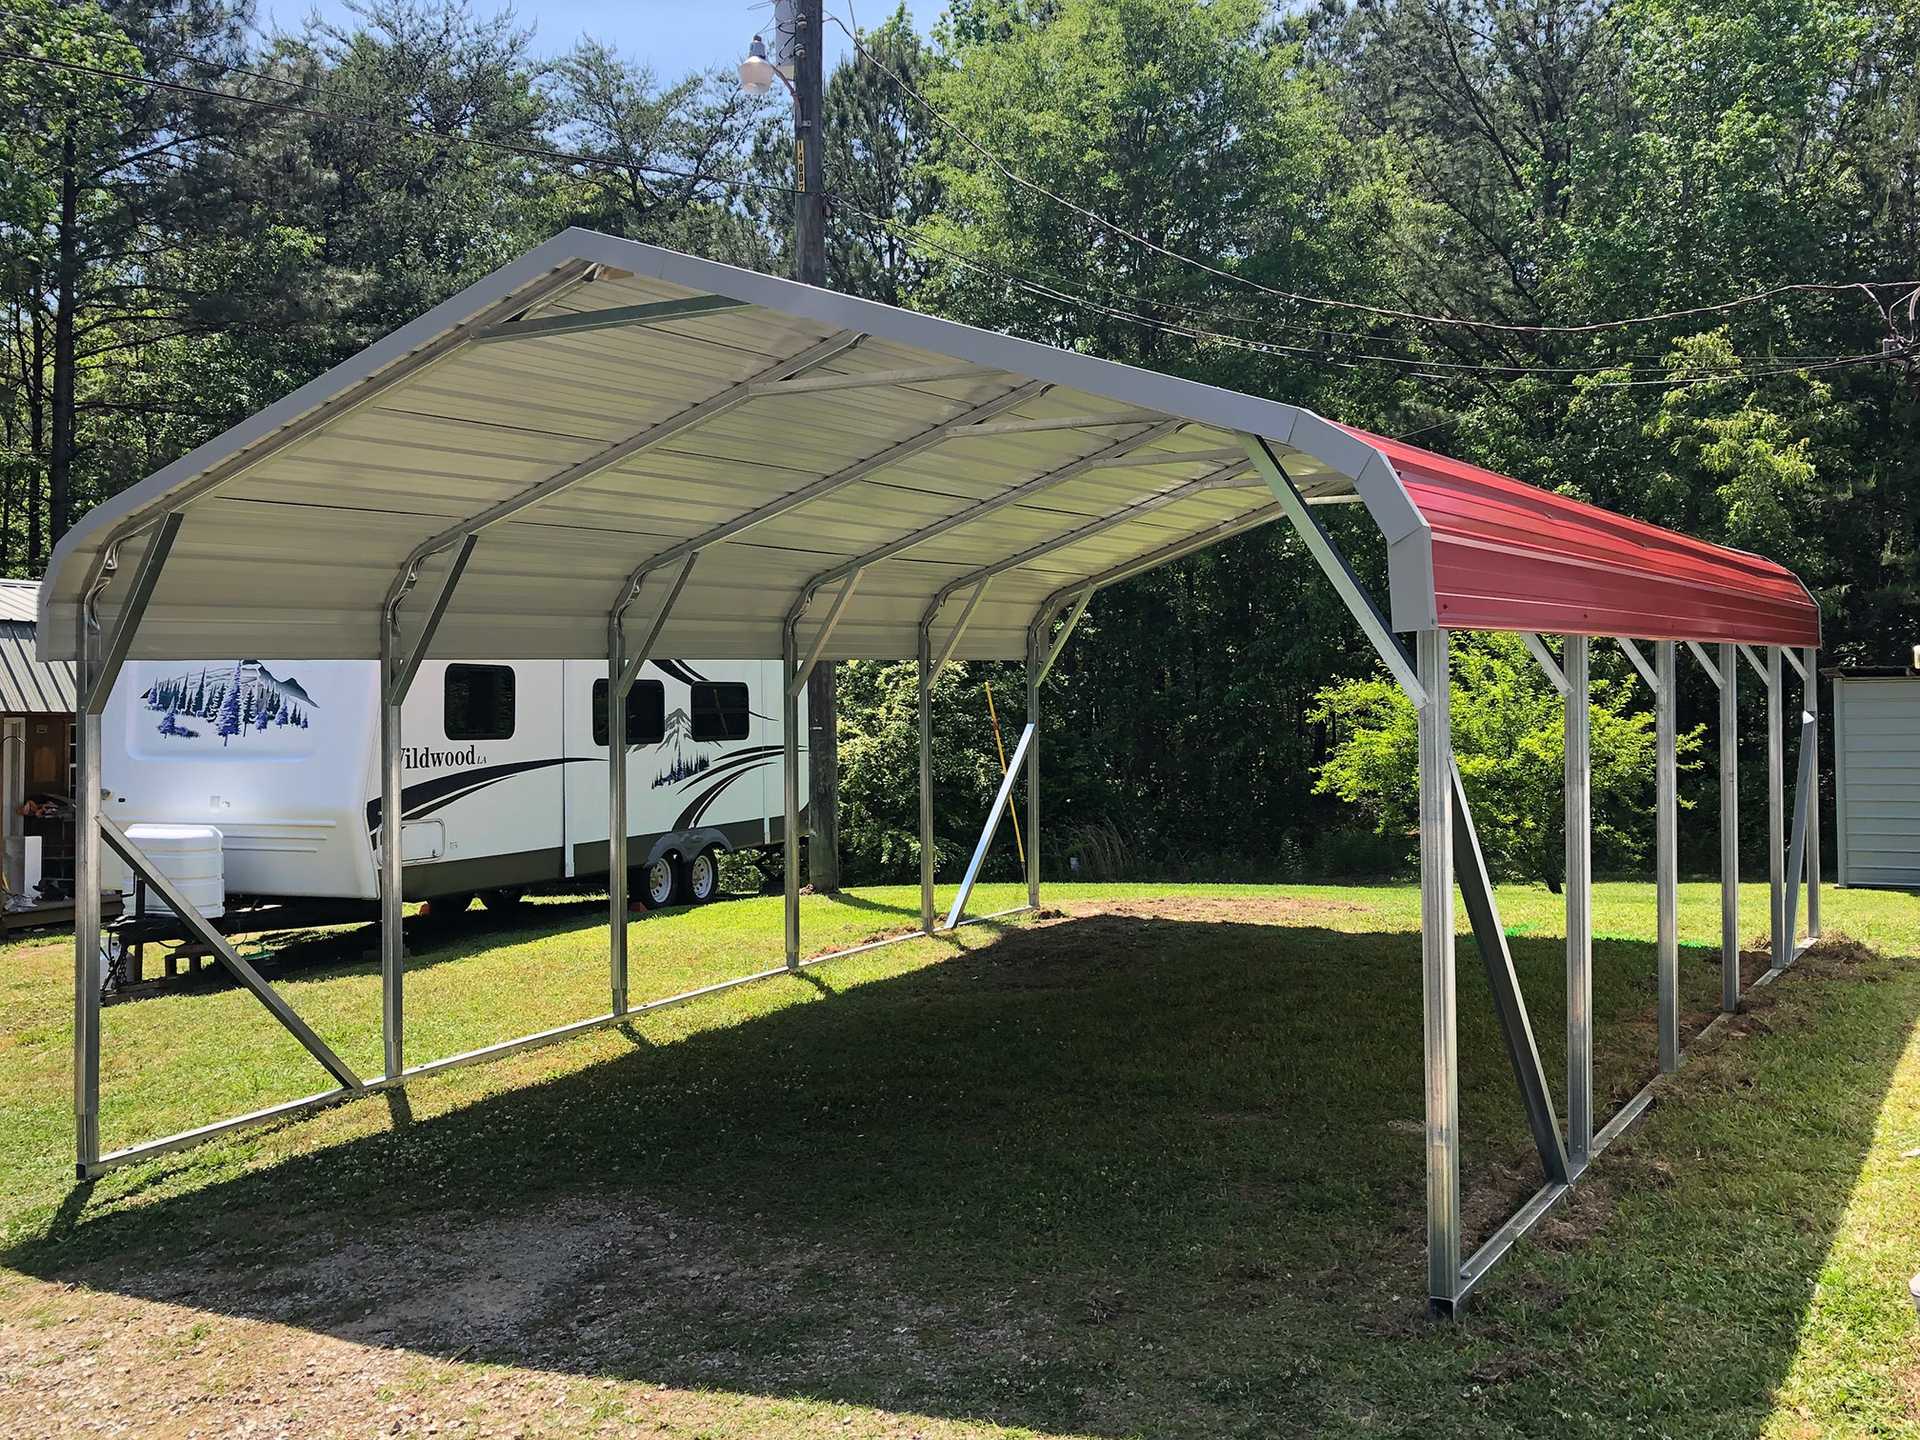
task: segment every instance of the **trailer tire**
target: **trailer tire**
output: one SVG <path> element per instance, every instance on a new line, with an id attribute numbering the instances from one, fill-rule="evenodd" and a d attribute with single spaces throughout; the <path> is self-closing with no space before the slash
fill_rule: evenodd
<path id="1" fill-rule="evenodd" d="M 686 898 L 690 903 L 701 904 L 710 901 L 718 891 L 719 877 L 718 849 L 710 846 L 702 850 L 686 866 Z"/>
<path id="2" fill-rule="evenodd" d="M 677 857 L 669 854 L 661 856 L 651 864 L 641 868 L 638 894 L 648 910 L 664 908 L 682 902 L 686 889 L 685 868 Z"/>

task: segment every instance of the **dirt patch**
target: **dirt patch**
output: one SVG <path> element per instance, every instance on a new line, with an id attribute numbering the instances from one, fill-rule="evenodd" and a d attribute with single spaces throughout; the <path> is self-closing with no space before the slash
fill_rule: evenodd
<path id="1" fill-rule="evenodd" d="M 1876 949 L 1844 933 L 1831 932 L 1810 946 L 1794 965 L 1794 969 L 1823 978 L 1861 979 L 1874 977 L 1869 973 L 1886 968 L 1886 958 Z"/>
<path id="2" fill-rule="evenodd" d="M 1025 1295 L 954 1310 L 906 1293 L 884 1258 L 783 1242 L 770 1221 L 765 1233 L 743 1234 L 609 1192 L 580 1194 L 509 1214 L 437 1214 L 384 1221 L 379 1234 L 247 1236 L 244 1249 L 210 1246 L 191 1260 L 146 1270 L 96 1268 L 15 1288 L 0 1313 L 0 1432 L 14 1437 L 82 1434 L 351 1436 L 414 1435 L 552 1436 L 630 1432 L 669 1401 L 674 1424 L 685 1425 L 706 1391 L 801 1397 L 818 1393 L 820 1376 L 873 1375 L 876 1405 L 943 1393 L 957 1364 L 1032 1349 L 1050 1326 Z M 1122 1311 L 1120 1296 L 1089 1300 L 1088 1324 Z M 884 1433 L 886 1416 L 876 1413 L 840 1434 Z"/>
<path id="3" fill-rule="evenodd" d="M 1075 903 L 1065 908 L 1068 915 L 1076 917 L 1096 916 L 1267 925 L 1291 923 L 1317 916 L 1366 913 L 1367 907 L 1350 902 L 1319 898 L 1170 896 L 1136 900 Z"/>

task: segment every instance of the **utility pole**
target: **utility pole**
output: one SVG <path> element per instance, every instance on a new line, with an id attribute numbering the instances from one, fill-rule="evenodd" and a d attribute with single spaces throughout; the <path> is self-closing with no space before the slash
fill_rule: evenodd
<path id="1" fill-rule="evenodd" d="M 795 18 L 793 103 L 795 137 L 794 258 L 794 278 L 807 285 L 826 286 L 824 145 L 823 0 L 797 0 L 800 8 Z"/>
<path id="2" fill-rule="evenodd" d="M 794 279 L 823 288 L 827 283 L 825 224 L 824 83 L 824 0 L 797 0 L 794 93 L 795 149 L 794 244 Z M 813 669 L 807 685 L 809 765 L 808 828 L 808 879 L 816 892 L 834 892 L 840 889 L 836 663 L 824 660 Z"/>

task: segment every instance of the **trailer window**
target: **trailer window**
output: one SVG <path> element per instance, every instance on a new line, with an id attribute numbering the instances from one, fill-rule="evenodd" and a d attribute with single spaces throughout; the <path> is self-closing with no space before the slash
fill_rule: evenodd
<path id="1" fill-rule="evenodd" d="M 444 702 L 444 732 L 448 740 L 501 740 L 513 737 L 515 726 L 515 671 L 509 666 L 449 664 L 445 677 Z"/>
<path id="2" fill-rule="evenodd" d="M 627 742 L 630 746 L 659 744 L 665 736 L 664 691 L 660 681 L 639 679 L 629 690 L 626 705 Z M 604 747 L 608 745 L 608 680 L 600 679 L 594 683 L 592 694 L 592 736 L 594 745 Z"/>
<path id="3" fill-rule="evenodd" d="M 691 737 L 697 741 L 741 740 L 748 737 L 751 718 L 748 687 L 743 683 L 697 683 L 691 686 Z"/>

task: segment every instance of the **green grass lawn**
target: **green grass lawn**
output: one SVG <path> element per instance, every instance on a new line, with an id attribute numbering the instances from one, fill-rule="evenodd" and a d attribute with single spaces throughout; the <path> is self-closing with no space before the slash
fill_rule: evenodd
<path id="1" fill-rule="evenodd" d="M 70 948 L 45 939 L 0 952 L 0 1434 L 57 1434 L 122 1423 L 141 1433 L 864 1435 L 1920 1435 L 1920 1352 L 1905 1283 L 1920 1259 L 1920 897 L 1829 890 L 1825 925 L 1872 948 L 1815 951 L 1669 1082 L 1644 1126 L 1602 1157 L 1569 1206 L 1495 1272 L 1458 1325 L 1424 1321 L 1418 892 L 1412 887 L 1057 886 L 1045 898 L 1070 916 L 908 941 L 375 1097 L 71 1184 Z M 326 1088 L 326 1077 L 243 992 L 207 985 L 105 1011 L 103 1138 L 114 1147 Z M 409 1060 L 427 1060 L 605 1010 L 603 908 L 559 899 L 518 920 L 415 935 L 407 993 Z M 1495 1227 L 1540 1179 L 1470 941 L 1462 941 L 1460 1006 L 1467 1217 L 1476 1236 Z M 1606 883 L 1595 891 L 1597 1064 L 1604 1113 L 1652 1074 L 1653 889 Z M 780 901 L 754 897 L 634 922 L 633 997 L 672 993 L 777 962 Z M 281 993 L 363 1074 L 379 1070 L 378 980 L 366 930 L 279 947 Z M 1563 1071 L 1561 901 L 1519 886 L 1499 897 L 1551 1078 Z M 879 887 L 803 901 L 805 949 L 833 949 L 915 924 L 915 892 Z M 1682 995 L 1689 1034 L 1718 1001 L 1718 891 L 1681 887 Z M 1745 934 L 1764 935 L 1765 889 L 1744 892 Z M 1017 903 L 1013 887 L 982 887 L 979 910 Z"/>

